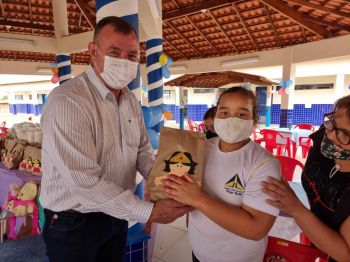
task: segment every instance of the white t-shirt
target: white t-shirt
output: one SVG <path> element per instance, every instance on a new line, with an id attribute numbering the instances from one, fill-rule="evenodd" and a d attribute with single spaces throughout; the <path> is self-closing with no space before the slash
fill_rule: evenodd
<path id="1" fill-rule="evenodd" d="M 210 195 L 232 205 L 239 206 L 243 204 L 260 211 L 270 214 L 274 216 L 278 216 L 279 210 L 267 204 L 265 200 L 271 198 L 261 191 L 261 182 L 266 180 L 268 175 L 280 179 L 280 166 L 278 160 L 259 145 L 251 141 L 243 147 L 236 151 L 225 153 L 219 150 L 219 138 L 213 138 L 206 141 L 206 145 L 204 170 L 203 179 L 203 189 Z M 239 262 L 262 262 L 267 244 L 267 237 L 258 241 L 250 240 L 239 236 L 224 229 L 215 223 L 199 211 L 195 210 L 190 213 L 189 226 L 189 239 L 195 256 L 202 262 L 230 262 L 234 261 Z"/>

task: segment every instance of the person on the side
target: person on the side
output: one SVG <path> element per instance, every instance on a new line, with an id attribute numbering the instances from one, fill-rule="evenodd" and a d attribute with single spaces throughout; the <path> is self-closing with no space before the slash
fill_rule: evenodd
<path id="1" fill-rule="evenodd" d="M 350 261 L 350 96 L 346 96 L 336 101 L 333 111 L 324 115 L 323 124 L 319 130 L 309 136 L 313 139 L 313 145 L 309 152 L 302 175 L 302 185 L 308 197 L 310 206 L 310 211 L 301 203 L 286 181 L 278 181 L 272 178 L 268 178 L 267 182 L 263 182 L 263 190 L 273 198 L 267 202 L 275 207 L 279 208 L 293 217 L 301 229 L 308 237 L 316 247 L 325 252 L 330 256 L 329 261 L 342 261 L 346 262 Z"/>
<path id="2" fill-rule="evenodd" d="M 216 106 L 209 108 L 204 115 L 203 120 L 205 126 L 205 130 L 206 138 L 209 139 L 215 137 L 217 137 L 214 126 L 214 121 L 216 110 Z"/>
<path id="3" fill-rule="evenodd" d="M 267 244 L 267 235 L 274 222 L 276 217 L 279 213 L 279 209 L 269 205 L 264 201 L 269 197 L 261 189 L 261 182 L 270 176 L 280 179 L 280 166 L 278 160 L 260 146 L 249 139 L 258 120 L 256 97 L 252 91 L 241 87 L 232 87 L 222 93 L 218 101 L 214 124 L 218 137 L 206 140 L 204 173 L 203 174 L 203 189 L 191 177 L 186 175 L 187 181 L 172 175 L 164 182 L 164 190 L 170 198 L 195 208 L 190 214 L 188 233 L 193 252 L 193 261 L 210 262 L 261 262 L 263 258 Z"/>

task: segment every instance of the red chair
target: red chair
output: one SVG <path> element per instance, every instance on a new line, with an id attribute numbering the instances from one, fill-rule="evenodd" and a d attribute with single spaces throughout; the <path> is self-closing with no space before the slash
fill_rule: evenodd
<path id="1" fill-rule="evenodd" d="M 263 261 L 266 262 L 284 261 L 289 262 L 313 262 L 319 259 L 318 261 L 327 261 L 328 255 L 315 247 L 304 245 L 283 239 L 278 238 L 269 236 L 268 239 L 268 244 Z"/>
<path id="2" fill-rule="evenodd" d="M 311 124 L 298 124 L 293 128 L 296 128 L 308 130 L 314 131 L 314 126 Z"/>
<path id="3" fill-rule="evenodd" d="M 294 172 L 297 166 L 299 166 L 302 170 L 304 169 L 304 165 L 299 161 L 293 158 L 284 156 L 276 156 L 276 158 L 280 161 L 282 176 L 288 181 L 292 181 L 293 179 Z"/>
<path id="4" fill-rule="evenodd" d="M 260 134 L 264 136 L 265 146 L 266 150 L 272 153 L 273 153 L 273 149 L 276 148 L 277 150 L 277 155 L 281 155 L 282 151 L 282 150 L 286 150 L 288 154 L 289 157 L 291 157 L 291 145 L 290 138 L 284 136 L 279 132 L 275 130 L 268 129 L 264 129 L 260 131 Z"/>
<path id="5" fill-rule="evenodd" d="M 188 118 L 187 122 L 191 132 L 192 131 L 198 132 L 199 130 L 199 125 L 194 122 L 193 120 L 189 119 Z"/>
<path id="6" fill-rule="evenodd" d="M 253 132 L 253 134 L 254 142 L 259 144 L 260 146 L 261 144 L 261 143 L 265 141 L 264 138 L 263 136 L 262 138 L 260 131 L 261 133 L 261 129 L 257 127 L 256 126 Z"/>
<path id="7" fill-rule="evenodd" d="M 0 137 L 5 137 L 7 135 L 8 129 L 7 127 L 6 129 L 6 121 L 3 121 L 0 125 Z"/>
<path id="8" fill-rule="evenodd" d="M 204 133 L 206 128 L 205 129 L 205 125 L 203 122 L 199 124 L 198 127 L 199 132 L 200 132 Z"/>
<path id="9" fill-rule="evenodd" d="M 302 157 L 305 158 L 306 158 L 307 155 L 312 145 L 312 139 L 308 137 L 299 137 L 299 146 L 301 146 L 302 150 Z"/>

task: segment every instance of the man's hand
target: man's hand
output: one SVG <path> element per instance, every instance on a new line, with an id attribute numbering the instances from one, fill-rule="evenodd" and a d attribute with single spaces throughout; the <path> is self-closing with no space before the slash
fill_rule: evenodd
<path id="1" fill-rule="evenodd" d="M 176 201 L 168 199 L 164 199 L 166 200 L 161 200 L 155 203 L 151 214 L 149 219 L 147 223 L 151 222 L 162 223 L 160 224 L 165 224 L 169 223 L 189 212 L 193 210 L 193 208 L 182 204 Z"/>

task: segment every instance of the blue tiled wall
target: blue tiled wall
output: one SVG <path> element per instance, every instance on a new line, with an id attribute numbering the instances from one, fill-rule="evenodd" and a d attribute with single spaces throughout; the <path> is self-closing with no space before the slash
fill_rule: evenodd
<path id="1" fill-rule="evenodd" d="M 172 113 L 173 117 L 172 120 L 176 120 L 176 123 L 179 123 L 180 116 L 179 111 L 179 106 L 178 106 L 174 104 L 167 104 L 166 106 L 166 110 Z"/>
<path id="2" fill-rule="evenodd" d="M 311 108 L 305 108 L 305 104 L 295 104 L 293 110 L 292 115 L 293 113 L 293 125 L 301 123 L 310 123 L 316 126 L 318 126 L 322 124 L 323 118 L 323 114 L 327 113 L 332 111 L 333 105 L 331 104 L 312 104 Z M 274 104 L 272 105 L 271 122 L 273 124 L 280 124 L 280 120 L 281 118 L 280 114 L 281 112 L 280 108 L 280 104 Z"/>
<path id="3" fill-rule="evenodd" d="M 188 105 L 187 108 L 187 118 L 196 121 L 202 121 L 204 115 L 208 109 L 208 105 L 206 104 L 201 104 L 197 105 Z"/>
<path id="4" fill-rule="evenodd" d="M 39 115 L 42 113 L 43 107 L 45 105 L 41 104 L 34 105 L 32 104 L 9 104 L 9 109 L 10 113 L 15 114 L 21 113 L 24 114 L 30 114 Z"/>

